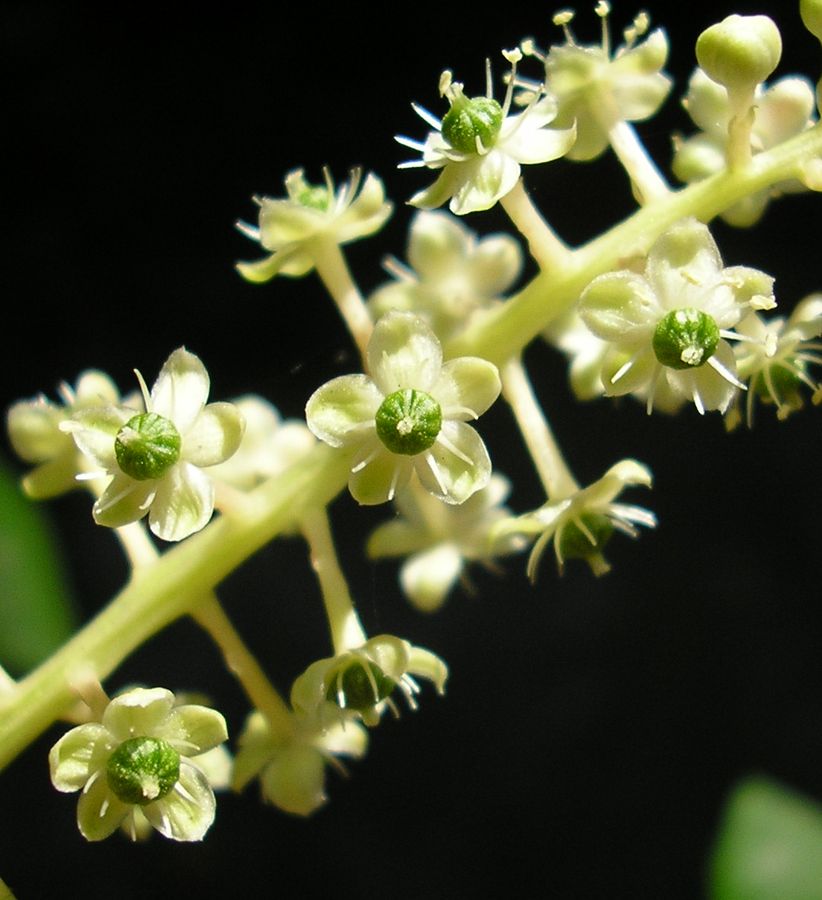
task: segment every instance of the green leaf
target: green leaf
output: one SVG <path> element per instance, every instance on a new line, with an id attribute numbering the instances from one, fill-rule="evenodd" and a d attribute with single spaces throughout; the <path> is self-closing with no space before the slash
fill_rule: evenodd
<path id="1" fill-rule="evenodd" d="M 57 545 L 44 512 L 24 495 L 15 476 L 4 462 L 0 460 L 0 663 L 15 675 L 25 674 L 42 661 L 72 634 L 76 626 L 76 619 Z"/>
<path id="2" fill-rule="evenodd" d="M 710 897 L 714 900 L 820 900 L 822 896 L 822 806 L 764 777 L 751 777 L 737 786 L 728 801 L 713 850 L 710 872 Z"/>

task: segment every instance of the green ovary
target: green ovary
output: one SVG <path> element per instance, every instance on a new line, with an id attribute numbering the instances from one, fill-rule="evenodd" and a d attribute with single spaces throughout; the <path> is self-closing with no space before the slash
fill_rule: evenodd
<path id="1" fill-rule="evenodd" d="M 165 797 L 179 780 L 180 756 L 166 741 L 149 737 L 137 737 L 124 741 L 111 755 L 105 768 L 109 787 L 117 797 L 125 803 L 143 805 Z"/>
<path id="2" fill-rule="evenodd" d="M 563 530 L 559 539 L 559 553 L 562 559 L 587 559 L 601 551 L 609 541 L 614 529 L 609 518 L 605 515 L 594 513 L 585 513 L 580 518 L 588 533 L 582 529 L 573 521 L 569 522 Z"/>
<path id="3" fill-rule="evenodd" d="M 342 673 L 337 675 L 329 686 L 326 695 L 327 699 L 340 705 L 340 693 L 343 695 L 345 708 L 363 711 L 372 707 L 389 696 L 395 687 L 395 682 L 383 673 L 381 669 L 370 661 L 357 661 L 348 666 Z"/>
<path id="4" fill-rule="evenodd" d="M 463 153 L 477 153 L 477 137 L 486 150 L 494 145 L 502 124 L 502 109 L 499 103 L 491 98 L 479 97 L 469 99 L 461 96 L 454 100 L 452 107 L 444 117 L 441 124 L 441 133 L 451 146 Z"/>
<path id="5" fill-rule="evenodd" d="M 144 413 L 133 416 L 119 431 L 115 439 L 115 455 L 119 466 L 124 473 L 138 481 L 160 478 L 180 459 L 181 438 L 173 423 L 169 419 L 154 413 Z"/>
<path id="6" fill-rule="evenodd" d="M 662 365 L 679 370 L 698 367 L 706 363 L 716 350 L 720 337 L 719 327 L 711 316 L 697 309 L 689 307 L 671 311 L 657 324 L 653 337 L 653 349 L 657 359 Z"/>
<path id="7" fill-rule="evenodd" d="M 376 413 L 375 421 L 377 435 L 385 447 L 393 453 L 404 455 L 416 455 L 427 450 L 434 444 L 442 426 L 442 414 L 440 405 L 427 393 L 412 389 L 405 389 L 394 392 L 385 398 Z"/>

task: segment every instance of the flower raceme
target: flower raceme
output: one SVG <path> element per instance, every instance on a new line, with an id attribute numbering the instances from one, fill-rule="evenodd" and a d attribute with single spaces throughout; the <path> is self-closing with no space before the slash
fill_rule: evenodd
<path id="1" fill-rule="evenodd" d="M 484 442 L 466 420 L 478 418 L 497 398 L 501 389 L 498 371 L 489 361 L 473 357 L 458 358 L 443 363 L 440 343 L 425 321 L 407 312 L 389 312 L 377 322 L 366 352 L 370 374 L 340 376 L 322 386 L 310 397 L 306 407 L 306 422 L 315 436 L 331 446 L 346 449 L 353 454 L 348 488 L 360 504 L 372 505 L 390 501 L 415 473 L 425 488 L 435 496 L 451 504 L 462 503 L 488 483 L 492 468 Z"/>
<path id="2" fill-rule="evenodd" d="M 415 206 L 432 210 L 450 199 L 449 210 L 458 215 L 490 208 L 511 191 L 519 180 L 521 164 L 533 164 L 551 161 L 565 155 L 574 143 L 576 132 L 574 126 L 558 130 L 546 127 L 556 118 L 557 102 L 551 97 L 536 97 L 523 111 L 509 116 L 516 66 L 522 55 L 518 49 L 503 54 L 513 67 L 503 105 L 493 99 L 489 64 L 487 70 L 486 96 L 466 98 L 461 83 L 453 82 L 451 71 L 444 71 L 440 79 L 440 94 L 449 101 L 451 107 L 441 121 L 419 106 L 412 107 L 433 128 L 424 143 L 398 135 L 397 142 L 422 153 L 422 159 L 401 164 L 401 168 L 424 167 L 441 171 L 434 184 L 414 195 L 409 202 Z"/>
<path id="3" fill-rule="evenodd" d="M 138 520 L 148 513 L 150 530 L 163 540 L 178 541 L 203 528 L 212 516 L 214 507 L 214 485 L 203 469 L 225 461 L 238 449 L 244 430 L 244 420 L 237 407 L 230 403 L 206 403 L 210 384 L 207 371 L 198 357 L 181 347 L 168 357 L 150 393 L 139 375 L 146 411 L 117 405 L 81 408 L 60 427 L 72 435 L 78 447 L 94 461 L 99 469 L 113 477 L 93 508 L 95 522 L 110 527 L 119 527 Z"/>

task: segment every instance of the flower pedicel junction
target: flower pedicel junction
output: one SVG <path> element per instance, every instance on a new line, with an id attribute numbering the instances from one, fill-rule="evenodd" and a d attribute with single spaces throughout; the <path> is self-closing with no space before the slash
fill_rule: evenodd
<path id="1" fill-rule="evenodd" d="M 25 679 L 0 678 L 0 761 L 4 765 L 70 710 L 74 726 L 55 743 L 49 758 L 52 783 L 61 792 L 79 791 L 78 827 L 88 841 L 101 840 L 120 828 L 135 840 L 155 830 L 176 841 L 201 841 L 215 816 L 215 788 L 260 782 L 264 800 L 290 813 L 308 815 L 326 802 L 326 768 L 365 755 L 370 734 L 386 714 L 415 707 L 429 687 L 443 694 L 448 674 L 444 660 L 398 635 L 365 633 L 336 552 L 326 507 L 346 489 L 360 505 L 385 506 L 386 518 L 365 543 L 371 558 L 400 557 L 400 586 L 414 607 L 430 612 L 444 604 L 459 578 L 474 565 L 523 565 L 536 582 L 550 546 L 559 568 L 580 559 L 597 575 L 607 572 L 606 546 L 616 531 L 633 538 L 657 523 L 654 513 L 622 495 L 653 483 L 648 461 L 603 459 L 601 479 L 580 485 L 563 455 L 526 372 L 522 352 L 534 341 L 547 341 L 567 357 L 571 388 L 579 399 L 631 395 L 652 415 L 723 415 L 728 428 L 746 427 L 771 410 L 781 420 L 822 395 L 816 367 L 822 360 L 822 295 L 782 299 L 770 274 L 722 257 L 709 225 L 717 216 L 736 227 L 751 227 L 782 194 L 822 189 L 822 132 L 816 116 L 821 88 L 800 75 L 768 81 L 781 58 L 782 40 L 775 22 L 764 16 L 730 16 L 699 35 L 696 62 L 683 102 L 694 128 L 674 141 L 669 178 L 646 153 L 634 124 L 652 118 L 672 91 L 666 34 L 641 13 L 612 48 L 608 4 L 600 1 L 601 44 L 578 43 L 569 11 L 553 17 L 561 42 L 544 51 L 532 39 L 502 53 L 510 69 L 498 91 L 487 63 L 485 94 L 473 97 L 449 70 L 440 75 L 440 114 L 414 106 L 429 130 L 424 137 L 396 139 L 417 155 L 407 162 L 413 215 L 405 261 L 388 260 L 389 280 L 364 297 L 349 272 L 342 247 L 378 231 L 393 212 L 379 178 L 356 169 L 339 185 L 328 170 L 316 185 L 300 169 L 287 174 L 283 198 L 259 197 L 257 223 L 238 226 L 265 254 L 236 268 L 252 282 L 317 274 L 334 301 L 360 355 L 360 369 L 318 386 L 306 403 L 305 422 L 285 421 L 262 396 L 212 401 L 206 362 L 182 346 L 171 352 L 151 388 L 137 372 L 137 389 L 124 396 L 104 373 L 90 370 L 59 389 L 60 400 L 21 400 L 8 411 L 9 440 L 29 469 L 23 490 L 40 501 L 79 487 L 91 493 L 93 521 L 113 530 L 134 575 L 107 608 Z M 330 652 L 297 675 L 287 698 L 269 682 L 213 593 L 219 582 L 276 536 L 297 533 L 305 539 L 323 597 L 329 630 Z M 229 737 L 222 714 L 157 687 L 132 687 L 108 697 L 101 685 L 130 652 L 187 613 L 216 641 L 250 701 L 245 730 Z M 525 186 L 529 168 L 563 158 L 582 164 L 612 151 L 624 170 L 638 209 L 621 223 L 576 249 L 567 246 L 531 201 Z M 496 402 L 508 403 L 543 489 L 544 503 L 523 512 L 506 507 L 511 481 L 493 468 L 481 417 Z M 476 236 L 463 219 L 500 203 L 518 235 Z M 822 2 L 802 0 L 799 11 L 808 30 L 822 41 Z M 525 249 L 537 264 L 537 275 L 517 290 Z"/>

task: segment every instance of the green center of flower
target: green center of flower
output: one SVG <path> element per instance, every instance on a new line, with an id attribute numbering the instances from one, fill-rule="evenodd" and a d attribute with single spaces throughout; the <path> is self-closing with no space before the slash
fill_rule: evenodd
<path id="1" fill-rule="evenodd" d="M 405 389 L 394 392 L 385 398 L 377 411 L 375 419 L 377 434 L 384 446 L 393 453 L 405 455 L 416 455 L 429 449 L 434 443 L 442 428 L 442 413 L 440 405 L 426 392 L 410 389 Z"/>
<path id="2" fill-rule="evenodd" d="M 482 96 L 469 99 L 460 94 L 452 102 L 452 106 L 442 120 L 441 131 L 443 136 L 453 148 L 467 154 L 478 152 L 477 138 L 486 150 L 493 146 L 500 131 L 503 119 L 502 108 L 496 100 Z"/>
<path id="3" fill-rule="evenodd" d="M 653 337 L 653 347 L 656 357 L 661 364 L 674 369 L 696 368 L 704 364 L 715 353 L 720 337 L 719 328 L 715 320 L 709 315 L 695 308 L 688 307 L 671 311 L 657 324 Z"/>
<path id="4" fill-rule="evenodd" d="M 181 438 L 173 423 L 169 419 L 154 413 L 142 413 L 131 418 L 120 429 L 115 438 L 115 455 L 120 469 L 127 475 L 139 481 L 159 478 L 180 459 Z"/>
<path id="5" fill-rule="evenodd" d="M 614 529 L 611 522 L 607 516 L 595 513 L 585 513 L 580 517 L 585 530 L 572 520 L 563 530 L 559 539 L 559 554 L 564 559 L 589 559 L 592 555 L 599 554 L 611 537 Z"/>
<path id="6" fill-rule="evenodd" d="M 105 770 L 109 787 L 123 803 L 144 805 L 165 797 L 179 780 L 180 758 L 179 753 L 164 740 L 148 737 L 136 737 L 123 742 L 110 756 Z"/>
<path id="7" fill-rule="evenodd" d="M 303 190 L 297 195 L 296 200 L 301 206 L 317 210 L 323 212 L 327 211 L 330 199 L 330 193 L 327 187 L 307 184 Z"/>
<path id="8" fill-rule="evenodd" d="M 388 697 L 395 687 L 395 682 L 390 678 L 375 664 L 369 661 L 359 661 L 354 662 L 336 676 L 328 687 L 326 695 L 327 699 L 343 707 L 361 711 L 369 709 Z"/>

